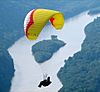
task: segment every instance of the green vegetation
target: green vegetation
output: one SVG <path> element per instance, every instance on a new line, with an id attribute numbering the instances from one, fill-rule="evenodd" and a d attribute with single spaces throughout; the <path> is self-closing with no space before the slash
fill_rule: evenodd
<path id="1" fill-rule="evenodd" d="M 100 12 L 100 7 L 96 7 L 96 8 L 91 9 L 88 14 L 91 15 L 99 14 Z"/>
<path id="2" fill-rule="evenodd" d="M 10 91 L 9 85 L 11 85 L 11 80 L 13 75 L 14 77 L 14 73 L 13 72 L 15 71 L 13 65 L 13 61 L 10 56 L 8 52 L 5 50 L 6 51 L 1 51 L 0 49 L 0 92 L 8 92 L 9 89 Z M 3 88 L 4 87 L 6 88 Z"/>
<path id="3" fill-rule="evenodd" d="M 98 18 L 94 20 L 95 21 L 91 23 L 86 26 L 85 31 L 86 35 L 86 39 L 84 41 L 82 45 L 82 50 L 75 54 L 74 55 L 73 57 L 69 57 L 69 59 L 67 60 L 65 60 L 65 64 L 63 68 L 61 68 L 58 74 L 58 76 L 60 79 L 63 85 L 63 87 L 58 91 L 61 92 L 99 92 L 100 90 L 100 86 L 99 88 L 100 84 L 100 18 Z"/>
<path id="4" fill-rule="evenodd" d="M 4 75 L 2 74 L 7 74 L 6 77 L 4 77 L 0 78 L 0 83 L 2 83 L 2 87 L 0 84 L 0 92 L 9 92 L 11 81 L 13 73 L 14 75 L 14 70 L 13 61 L 9 55 L 7 49 L 17 40 L 24 35 L 23 26 L 23 22 L 26 15 L 31 9 L 41 8 L 45 8 L 59 10 L 64 13 L 66 19 L 67 19 L 76 15 L 84 11 L 91 9 L 91 10 L 95 8 L 100 6 L 100 0 L 41 0 L 19 0 L 21 1 L 15 0 L 1 0 L 0 3 L 0 76 Z M 2 73 L 2 68 L 6 65 L 10 67 L 4 68 L 3 72 Z M 4 83 L 10 84 L 8 86 L 4 86 L 6 85 Z M 9 63 L 13 63 L 11 64 L 9 66 Z M 11 72 L 12 72 L 12 74 L 8 73 Z M 7 76 L 12 75 L 9 77 Z"/>
<path id="5" fill-rule="evenodd" d="M 55 52 L 57 52 L 60 48 L 64 46 L 66 44 L 62 41 L 57 39 L 57 36 L 54 35 L 50 36 L 53 38 L 50 40 L 44 40 L 39 42 L 32 46 L 32 52 L 35 58 L 35 59 L 38 63 L 42 63 L 47 60 L 51 58 Z"/>

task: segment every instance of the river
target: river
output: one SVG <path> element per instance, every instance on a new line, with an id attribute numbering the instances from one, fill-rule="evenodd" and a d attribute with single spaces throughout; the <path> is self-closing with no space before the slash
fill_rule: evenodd
<path id="1" fill-rule="evenodd" d="M 69 56 L 73 56 L 73 54 L 81 50 L 81 45 L 83 42 L 85 38 L 85 36 L 84 29 L 87 24 L 94 20 L 97 16 L 90 16 L 86 13 L 88 12 L 85 12 L 81 14 L 70 19 L 65 21 L 65 24 L 62 30 L 61 31 L 57 31 L 50 25 L 48 25 L 44 28 L 39 37 L 36 41 L 29 41 L 25 36 L 21 38 L 12 45 L 8 50 L 13 59 L 14 63 L 14 67 L 16 71 L 15 72 L 14 76 L 12 80 L 12 84 L 10 92 L 58 92 L 58 91 L 62 86 L 62 85 L 57 76 L 57 74 L 61 67 L 63 67 L 64 63 L 64 60 L 68 58 Z M 52 58 L 40 65 L 41 64 L 36 63 L 36 62 L 33 55 L 32 57 L 32 51 L 31 53 L 32 45 L 33 45 L 38 42 L 45 39 L 49 39 L 51 35 L 57 35 L 58 37 L 58 39 L 60 39 L 66 43 L 66 46 L 63 47 L 58 51 L 54 54 Z M 47 73 L 51 78 L 52 83 L 50 86 L 46 87 L 38 88 L 39 81 L 40 82 L 43 78 L 43 73 Z"/>

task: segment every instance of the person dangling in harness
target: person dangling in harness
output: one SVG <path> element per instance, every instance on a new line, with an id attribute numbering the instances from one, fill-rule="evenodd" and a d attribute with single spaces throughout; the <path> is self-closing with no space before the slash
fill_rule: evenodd
<path id="1" fill-rule="evenodd" d="M 47 78 L 47 74 L 43 75 L 44 78 L 43 81 L 40 82 L 38 86 L 39 87 L 41 88 L 43 85 L 45 87 L 50 85 L 52 82 L 50 81 L 50 77 L 48 76 Z"/>

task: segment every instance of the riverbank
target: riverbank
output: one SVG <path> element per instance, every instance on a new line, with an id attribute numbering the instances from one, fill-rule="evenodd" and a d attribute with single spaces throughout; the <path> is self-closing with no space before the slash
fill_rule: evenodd
<path id="1" fill-rule="evenodd" d="M 57 76 L 57 74 L 59 70 L 64 64 L 65 57 L 66 59 L 70 56 L 73 56 L 73 54 L 81 50 L 81 45 L 85 37 L 84 30 L 85 26 L 92 21 L 93 21 L 94 17 L 92 16 L 87 15 L 87 12 L 81 14 L 76 17 L 66 21 L 64 27 L 61 31 L 55 31 L 55 29 L 50 25 L 46 26 L 39 37 L 40 38 L 35 41 L 29 41 L 25 38 L 27 37 L 23 37 L 16 42 L 15 43 L 12 47 L 9 48 L 9 52 L 12 57 L 14 61 L 14 65 L 16 72 L 15 70 L 15 75 L 12 81 L 12 83 L 11 92 L 23 92 L 21 91 L 28 92 L 51 92 L 58 92 L 58 91 L 62 86 L 62 85 Z M 53 56 L 53 57 L 46 62 L 40 65 L 36 63 L 33 56 L 32 55 L 31 49 L 32 45 L 33 45 L 38 42 L 45 39 L 49 39 L 51 35 L 57 35 L 59 39 L 63 40 L 63 41 L 68 44 L 62 48 L 56 53 Z M 46 88 L 42 88 L 40 89 L 37 87 L 38 83 L 42 80 L 43 74 L 44 73 L 46 73 L 50 75 L 51 76 L 52 84 Z M 42 68 L 43 72 L 41 70 Z"/>
<path id="2" fill-rule="evenodd" d="M 65 63 L 64 67 L 61 68 L 58 73 L 58 76 L 63 85 L 63 87 L 57 92 L 99 92 L 100 88 L 99 90 L 100 81 L 99 83 L 100 77 L 100 39 L 99 41 L 100 37 L 100 17 L 97 17 L 97 18 L 86 26 L 84 30 L 86 35 L 86 37 L 84 41 L 81 46 L 82 50 L 74 54 L 74 56 L 69 58 L 66 61 L 65 59 Z"/>

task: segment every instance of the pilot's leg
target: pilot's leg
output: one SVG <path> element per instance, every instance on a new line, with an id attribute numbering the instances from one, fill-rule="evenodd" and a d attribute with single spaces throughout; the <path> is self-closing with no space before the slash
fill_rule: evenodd
<path id="1" fill-rule="evenodd" d="M 42 86 L 42 82 L 39 82 L 41 83 L 37 86 L 40 87 Z"/>

